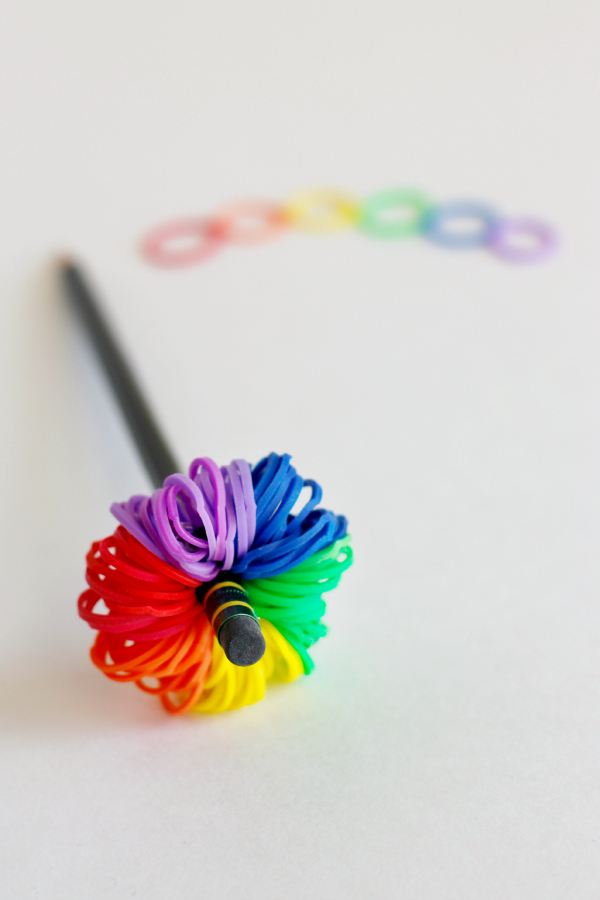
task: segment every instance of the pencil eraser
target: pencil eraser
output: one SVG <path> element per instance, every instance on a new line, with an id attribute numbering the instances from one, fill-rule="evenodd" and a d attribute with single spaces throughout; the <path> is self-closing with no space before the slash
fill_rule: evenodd
<path id="1" fill-rule="evenodd" d="M 257 620 L 249 616 L 239 615 L 226 620 L 219 631 L 218 639 L 227 657 L 234 665 L 243 667 L 255 664 L 263 657 L 266 647 L 265 640 Z"/>

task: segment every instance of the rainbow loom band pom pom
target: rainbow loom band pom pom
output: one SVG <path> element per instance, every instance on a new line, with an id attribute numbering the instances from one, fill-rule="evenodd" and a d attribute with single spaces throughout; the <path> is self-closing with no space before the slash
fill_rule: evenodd
<path id="1" fill-rule="evenodd" d="M 314 668 L 307 649 L 325 634 L 323 594 L 335 588 L 353 560 L 346 519 L 318 506 L 323 492 L 317 482 L 299 477 L 288 456 L 272 453 L 252 468 L 242 459 L 220 468 L 206 456 L 193 461 L 188 475 L 173 474 L 150 496 L 136 496 L 110 509 L 120 523 L 113 535 L 93 544 L 87 556 L 87 588 L 78 599 L 79 615 L 98 632 L 91 654 L 92 662 L 113 681 L 133 681 L 140 689 L 159 696 L 165 709 L 173 714 L 189 711 L 218 712 L 254 703 L 262 698 L 268 681 L 291 681 Z M 224 653 L 222 634 L 232 616 L 258 620 L 264 643 L 264 656 L 252 665 L 234 665 Z M 311 490 L 310 498 L 296 515 L 291 512 L 305 486 Z M 96 611 L 101 600 L 107 612 Z"/>

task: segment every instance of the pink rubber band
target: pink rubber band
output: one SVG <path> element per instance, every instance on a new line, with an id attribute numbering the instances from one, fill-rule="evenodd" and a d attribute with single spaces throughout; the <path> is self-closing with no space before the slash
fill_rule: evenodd
<path id="1" fill-rule="evenodd" d="M 222 247 L 222 241 L 216 232 L 212 220 L 190 218 L 178 220 L 160 225 L 146 234 L 141 243 L 141 253 L 147 261 L 157 266 L 171 268 L 190 266 L 201 262 L 214 256 Z M 192 246 L 179 250 L 169 245 L 183 238 L 194 238 L 195 242 Z"/>

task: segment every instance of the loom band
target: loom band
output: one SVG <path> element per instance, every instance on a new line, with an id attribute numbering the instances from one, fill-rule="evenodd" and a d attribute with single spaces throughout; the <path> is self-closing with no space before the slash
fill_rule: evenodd
<path id="1" fill-rule="evenodd" d="M 490 207 L 476 202 L 466 201 L 457 201 L 431 208 L 426 217 L 424 233 L 427 238 L 441 246 L 451 249 L 472 249 L 485 246 L 492 241 L 500 220 L 496 211 Z M 446 223 L 463 219 L 477 219 L 479 223 L 477 230 L 466 232 L 453 231 L 444 227 Z"/>
<path id="2" fill-rule="evenodd" d="M 151 499 L 151 506 L 162 545 L 169 557 L 179 563 L 183 561 L 191 563 L 214 559 L 217 546 L 210 518 L 204 506 L 204 501 L 201 493 L 196 484 L 185 476 L 172 475 L 165 479 L 164 487 L 155 491 Z M 204 547 L 195 551 L 188 551 L 174 534 L 172 528 L 176 528 L 180 524 L 178 518 L 173 522 L 171 518 L 176 508 L 174 501 L 180 492 L 191 492 L 195 501 L 199 519 L 206 531 L 208 548 Z M 182 540 L 192 545 L 192 537 L 196 547 L 202 539 L 195 538 L 186 531 Z M 180 481 L 185 478 L 185 482 Z"/>
<path id="3" fill-rule="evenodd" d="M 303 645 L 299 642 L 295 641 L 291 633 L 286 628 L 279 629 L 269 622 L 272 626 L 290 646 L 298 656 L 300 664 L 298 673 L 295 677 L 305 674 L 309 674 L 314 668 L 314 664 Z M 295 680 L 291 678 L 290 680 Z"/>
<path id="4" fill-rule="evenodd" d="M 166 676 L 173 674 L 178 670 L 184 669 L 187 670 L 191 667 L 201 662 L 205 655 L 212 648 L 212 631 L 207 620 L 195 626 L 195 630 L 200 631 L 199 636 L 190 630 L 189 637 L 184 640 L 179 648 L 173 656 L 165 672 Z"/>
<path id="5" fill-rule="evenodd" d="M 232 567 L 231 572 L 242 574 L 251 570 L 254 574 L 247 574 L 246 578 L 270 577 L 284 572 L 303 561 L 323 546 L 323 540 L 316 546 L 322 531 L 330 526 L 326 520 L 309 531 L 290 540 L 284 539 L 253 549 L 239 562 Z M 331 543 L 327 534 L 324 539 L 326 543 Z M 302 555 L 302 559 L 295 560 L 298 554 Z M 258 569 L 267 566 L 266 572 Z M 271 571 L 274 566 L 281 571 Z M 308 554 L 303 553 L 308 547 Z"/>
<path id="6" fill-rule="evenodd" d="M 311 620 L 318 620 L 326 613 L 326 602 L 320 595 L 309 600 L 297 598 L 297 603 L 275 603 L 273 597 L 252 593 L 252 605 L 257 615 L 263 615 L 273 621 L 283 619 L 288 622 L 295 622 L 299 624 Z"/>
<path id="7" fill-rule="evenodd" d="M 140 247 L 141 254 L 148 262 L 159 267 L 174 268 L 189 266 L 205 261 L 215 255 L 221 248 L 223 243 L 214 229 L 211 219 L 187 218 L 177 220 L 165 223 L 156 227 L 147 233 L 142 239 Z M 196 244 L 183 250 L 172 249 L 173 244 L 176 240 L 195 238 Z"/>
<path id="8" fill-rule="evenodd" d="M 291 476 L 289 471 L 291 467 L 294 475 L 296 474 L 290 464 L 291 458 L 289 454 L 283 454 L 278 460 L 277 467 L 270 477 L 269 483 L 265 485 L 264 491 L 260 497 L 256 497 L 256 489 L 255 494 L 257 505 L 257 514 L 256 531 L 257 535 L 260 533 L 261 529 L 270 516 L 273 510 L 277 508 L 278 500 L 286 490 L 287 481 Z"/>
<path id="9" fill-rule="evenodd" d="M 252 582 L 251 595 L 254 606 L 258 603 L 274 609 L 293 609 L 304 610 L 322 602 L 322 594 L 332 590 L 337 586 L 334 582 L 339 582 L 339 577 L 326 585 L 320 585 L 305 591 L 298 588 L 294 591 L 291 585 L 281 586 L 290 589 L 286 593 L 267 589 L 263 584 L 270 579 L 261 580 L 261 586 L 256 586 L 255 582 Z"/>
<path id="10" fill-rule="evenodd" d="M 144 580 L 133 575 L 129 572 L 110 567 L 101 558 L 88 561 L 87 570 L 92 573 L 105 584 L 110 585 L 114 588 L 120 587 L 132 595 L 137 595 L 151 599 L 159 599 L 164 598 L 167 602 L 181 598 L 189 592 L 190 587 L 181 582 L 158 575 L 154 581 Z"/>
<path id="11" fill-rule="evenodd" d="M 252 479 L 252 475 L 250 467 L 246 460 L 241 459 L 237 459 L 232 462 L 236 467 L 238 471 L 242 488 L 246 510 L 248 534 L 248 548 L 252 545 L 254 539 L 256 528 L 256 503 Z"/>
<path id="12" fill-rule="evenodd" d="M 179 569 L 158 557 L 139 542 L 120 524 L 112 536 L 116 546 L 124 548 L 129 557 L 143 565 L 147 564 L 152 566 L 156 572 L 160 573 L 176 581 L 194 588 L 198 586 L 198 581 Z"/>
<path id="13" fill-rule="evenodd" d="M 280 603 L 286 604 L 303 602 L 304 598 L 311 598 L 333 590 L 341 578 L 342 572 L 339 572 L 324 581 L 318 581 L 314 578 L 309 582 L 297 580 L 282 583 L 277 580 L 280 576 L 264 579 L 256 579 L 249 583 L 252 595 L 256 596 L 258 591 L 260 596 L 278 598 Z"/>
<path id="14" fill-rule="evenodd" d="M 309 544 L 325 531 L 333 533 L 336 526 L 334 514 L 329 511 L 325 510 L 315 510 L 305 524 L 305 528 L 300 534 L 289 537 L 287 535 L 280 539 L 251 549 L 242 562 L 247 560 L 248 564 L 255 560 L 269 561 L 292 552 L 297 548 L 301 548 Z M 332 542 L 333 538 L 327 542 Z"/>
<path id="15" fill-rule="evenodd" d="M 211 559 L 222 560 L 224 556 L 224 534 L 226 526 L 225 519 L 225 487 L 222 475 L 220 469 L 214 461 L 207 457 L 204 457 L 193 460 L 190 466 L 190 478 L 193 482 L 200 467 L 208 473 L 215 496 L 216 538 L 216 547 L 214 553 L 211 553 Z M 169 476 L 168 480 L 175 476 Z"/>
<path id="16" fill-rule="evenodd" d="M 141 522 L 151 541 L 161 550 L 161 554 L 165 560 L 171 564 L 175 562 L 168 552 L 167 548 L 165 547 L 163 537 L 156 521 L 155 512 L 153 504 L 153 496 L 150 496 L 141 503 L 138 510 Z"/>
<path id="17" fill-rule="evenodd" d="M 174 568 L 176 567 L 181 574 L 190 578 L 196 586 L 200 583 L 211 580 L 217 575 L 220 570 L 218 564 L 212 561 L 189 563 L 183 560 L 170 557 L 166 563 Z"/>
<path id="18" fill-rule="evenodd" d="M 273 499 L 270 513 L 261 528 L 257 530 L 256 543 L 260 545 L 268 543 L 273 540 L 279 540 L 285 536 L 288 525 L 288 517 L 290 512 L 300 495 L 303 487 L 303 478 L 295 474 L 286 484 L 281 496 L 276 495 Z"/>
<path id="19" fill-rule="evenodd" d="M 258 513 L 258 504 L 261 499 L 263 494 L 270 484 L 272 479 L 279 468 L 281 458 L 273 452 L 264 458 L 253 468 L 251 473 L 253 486 L 253 491 Z"/>
<path id="20" fill-rule="evenodd" d="M 189 712 L 201 694 L 203 689 L 203 681 L 200 677 L 200 681 L 192 682 L 187 690 L 170 690 L 170 686 L 166 686 L 160 697 L 161 702 L 166 711 L 173 715 L 180 715 Z M 178 698 L 183 696 L 183 700 L 173 701 L 172 696 Z"/>
<path id="21" fill-rule="evenodd" d="M 278 238 L 287 227 L 287 223 L 281 206 L 270 201 L 260 200 L 246 200 L 223 207 L 212 216 L 213 228 L 215 234 L 221 241 L 244 245 L 261 243 Z M 259 223 L 250 226 L 241 224 L 245 218 Z"/>
<path id="22" fill-rule="evenodd" d="M 152 585 L 157 589 L 162 586 L 172 585 L 174 579 L 163 574 L 138 567 L 132 565 L 116 553 L 110 553 L 110 547 L 116 548 L 115 542 L 110 539 L 106 539 L 100 543 L 98 557 L 91 560 L 86 557 L 89 566 L 99 567 L 105 564 L 121 578 L 145 582 Z M 175 584 L 182 583 L 175 580 Z"/>
<path id="23" fill-rule="evenodd" d="M 326 560 L 321 566 L 316 566 L 298 571 L 298 567 L 272 579 L 274 586 L 286 592 L 296 589 L 302 591 L 322 588 L 330 591 L 328 585 L 334 580 L 338 581 L 343 573 L 352 563 L 352 554 L 345 554 L 344 560 L 340 562 Z"/>
<path id="24" fill-rule="evenodd" d="M 168 619 L 154 619 L 153 623 L 135 630 L 131 629 L 122 633 L 129 639 L 140 642 L 157 640 L 169 637 L 176 634 L 188 626 L 193 619 L 193 615 L 184 620 L 185 612 L 179 617 L 172 617 Z"/>
<path id="25" fill-rule="evenodd" d="M 93 589 L 88 589 L 81 594 L 78 600 L 78 612 L 80 617 L 90 625 L 93 629 L 101 631 L 123 632 L 134 625 L 141 627 L 148 625 L 156 621 L 154 616 L 147 615 L 137 616 L 133 614 L 126 616 L 119 616 L 112 614 L 100 614 L 92 612 L 94 608 L 102 598 Z"/>
<path id="26" fill-rule="evenodd" d="M 291 475 L 296 473 L 294 469 L 290 474 L 290 457 L 286 454 L 280 458 L 275 454 L 271 454 L 262 472 L 256 480 L 254 469 L 252 474 L 256 504 L 256 529 L 255 540 L 261 529 L 278 503 L 277 498 L 282 496 Z"/>
<path id="27" fill-rule="evenodd" d="M 114 673 L 118 676 L 118 680 L 134 680 L 143 672 L 153 672 L 160 671 L 161 664 L 170 657 L 171 649 L 170 645 L 165 649 L 162 645 L 170 643 L 168 639 L 154 643 L 159 646 L 153 646 L 141 653 L 138 645 L 126 646 L 126 641 L 122 638 L 122 646 L 115 646 L 115 635 L 99 632 L 90 653 L 93 663 L 109 677 Z M 108 656 L 112 659 L 112 663 L 106 661 Z"/>
<path id="28" fill-rule="evenodd" d="M 276 583 L 295 582 L 298 576 L 302 580 L 312 581 L 317 578 L 326 577 L 329 572 L 335 573 L 348 567 L 348 557 L 352 558 L 352 550 L 350 544 L 351 538 L 347 534 L 316 553 L 306 562 L 292 570 L 273 579 Z"/>
<path id="29" fill-rule="evenodd" d="M 236 526 L 234 554 L 234 558 L 241 557 L 247 552 L 248 546 L 248 523 L 247 523 L 243 489 L 239 473 L 235 465 L 232 463 L 222 469 L 228 498 L 228 502 L 232 502 L 234 511 L 234 515 Z"/>
<path id="30" fill-rule="evenodd" d="M 282 497 L 278 507 L 272 515 L 261 531 L 261 543 L 279 539 L 285 536 L 288 532 L 290 525 L 295 519 L 291 512 L 301 494 L 304 484 L 304 480 L 298 475 L 294 469 L 290 470 L 294 472 L 288 483 L 286 491 Z"/>
<path id="31" fill-rule="evenodd" d="M 297 571 L 298 567 L 278 576 L 271 580 L 277 589 L 287 593 L 296 590 L 308 591 L 321 590 L 328 591 L 334 589 L 344 572 L 352 564 L 353 556 L 349 553 L 342 562 L 329 564 L 325 563 L 321 570 L 317 568 Z M 335 581 L 334 587 L 329 586 Z"/>
<path id="32" fill-rule="evenodd" d="M 145 676 L 159 677 L 166 672 L 164 666 L 172 658 L 174 649 L 173 639 L 169 638 L 154 642 L 150 647 L 140 653 L 140 645 L 127 646 L 124 637 L 99 632 L 91 651 L 92 661 L 109 677 L 117 676 L 115 680 L 132 680 Z M 121 646 L 115 645 L 115 638 L 121 639 Z M 195 636 L 192 629 L 190 635 L 193 641 Z M 107 655 L 112 659 L 112 663 L 107 662 Z M 177 643 L 182 643 L 180 638 Z"/>
<path id="33" fill-rule="evenodd" d="M 501 220 L 488 248 L 494 255 L 505 261 L 516 263 L 529 263 L 543 260 L 554 253 L 558 245 L 558 239 L 555 231 L 548 225 L 538 220 L 523 217 L 523 218 Z M 535 242 L 528 246 L 521 246 L 510 243 L 510 236 L 531 236 Z"/>
<path id="34" fill-rule="evenodd" d="M 155 606 L 150 604 L 139 605 L 126 602 L 121 602 L 117 599 L 113 599 L 108 592 L 106 596 L 100 595 L 111 613 L 118 615 L 152 616 L 156 619 L 164 619 L 179 615 L 184 612 L 192 608 L 195 602 L 195 598 L 189 599 L 184 602 L 161 606 Z M 91 586 L 93 590 L 97 590 L 92 584 Z"/>
<path id="35" fill-rule="evenodd" d="M 216 541 L 211 542 L 206 520 L 212 529 L 212 520 L 205 508 L 204 497 L 196 484 L 184 475 L 175 474 L 166 478 L 163 487 L 155 491 L 151 498 L 151 506 L 159 535 L 166 551 L 177 557 L 180 553 L 188 555 L 191 561 L 197 561 L 210 555 Z M 181 507 L 193 510 L 194 518 L 189 524 L 193 527 L 205 527 L 207 539 L 195 537 L 181 522 Z M 183 544 L 199 548 L 196 550 L 188 551 Z"/>
<path id="36" fill-rule="evenodd" d="M 254 561 L 245 573 L 245 577 L 250 580 L 257 578 L 266 578 L 273 577 L 294 567 L 311 556 L 314 551 L 312 545 L 304 550 L 297 549 L 288 554 L 269 561 Z M 329 538 L 325 537 L 317 544 L 317 548 L 328 542 Z"/>
<path id="37" fill-rule="evenodd" d="M 135 681 L 138 676 L 135 672 L 131 672 L 125 667 L 118 667 L 106 662 L 106 658 L 111 654 L 112 647 L 100 647 L 100 642 L 104 635 L 99 633 L 90 651 L 90 657 L 92 662 L 105 676 L 114 681 L 121 683 Z"/>
<path id="38" fill-rule="evenodd" d="M 223 711 L 228 708 L 230 703 L 235 695 L 235 674 L 222 663 L 219 656 L 224 657 L 224 662 L 228 662 L 224 656 L 223 650 L 220 655 L 217 647 L 213 644 L 213 664 L 215 671 L 221 674 L 215 681 L 212 666 L 205 682 L 203 695 L 194 707 L 194 711 L 211 712 Z M 215 667 L 215 657 L 218 661 Z"/>
<path id="39" fill-rule="evenodd" d="M 278 626 L 296 626 L 303 628 L 307 622 L 312 622 L 316 623 L 322 618 L 326 611 L 326 605 L 324 602 L 317 607 L 305 611 L 300 611 L 288 608 L 284 609 L 256 606 L 261 609 L 262 616 L 272 621 Z"/>
<path id="40" fill-rule="evenodd" d="M 254 671 L 249 667 L 238 668 L 230 675 L 230 683 L 233 689 L 231 697 L 220 706 L 215 712 L 228 710 L 232 711 L 256 702 L 264 697 L 266 689 L 266 683 L 262 672 L 263 666 L 259 664 Z"/>
<path id="41" fill-rule="evenodd" d="M 287 534 L 290 535 L 300 530 L 306 518 L 318 505 L 322 498 L 322 489 L 318 483 L 310 478 L 303 481 L 303 487 L 310 487 L 312 492 L 311 496 L 307 502 L 297 515 L 293 517 L 292 521 L 288 523 Z"/>
<path id="42" fill-rule="evenodd" d="M 360 216 L 360 207 L 357 201 L 349 195 L 341 191 L 333 189 L 312 189 L 293 195 L 284 205 L 284 217 L 294 227 L 307 232 L 318 233 L 328 233 L 351 227 L 356 224 Z"/>
<path id="43" fill-rule="evenodd" d="M 151 538 L 140 522 L 130 514 L 122 503 L 113 503 L 110 507 L 110 511 L 113 516 L 125 530 L 131 534 L 145 549 L 152 553 L 160 560 L 166 561 L 165 557 L 157 544 L 153 542 Z"/>
<path id="44" fill-rule="evenodd" d="M 172 715 L 180 715 L 192 710 L 195 704 L 199 698 L 203 690 L 203 680 L 201 680 L 181 703 L 173 703 L 168 692 L 161 695 L 160 700 L 165 710 Z"/>
<path id="45" fill-rule="evenodd" d="M 190 499 L 179 489 L 172 484 L 165 492 L 167 515 L 172 529 L 176 535 L 176 539 L 187 553 L 201 554 L 200 558 L 205 558 L 210 549 L 208 541 L 195 535 L 192 530 L 193 522 L 188 521 L 184 524 L 181 520 L 181 514 L 180 503 L 184 510 L 191 507 Z M 193 518 L 197 518 L 196 524 L 199 528 L 205 524 L 198 512 Z M 186 551 L 185 544 L 198 548 L 197 550 Z"/>
<path id="46" fill-rule="evenodd" d="M 304 667 L 298 654 L 273 623 L 266 619 L 263 631 L 267 645 L 271 648 L 274 664 L 273 671 L 270 676 L 272 680 L 281 681 L 289 683 L 305 673 Z"/>
<path id="47" fill-rule="evenodd" d="M 179 661 L 175 664 L 167 660 L 161 661 L 149 660 L 145 663 L 137 664 L 134 679 L 140 688 L 148 693 L 159 694 L 169 691 L 180 691 L 189 689 L 197 678 L 198 669 L 202 668 L 206 655 L 210 663 L 210 646 L 204 642 L 202 655 L 190 657 L 190 644 L 196 639 L 196 635 L 190 634 L 180 648 L 176 650 Z M 159 681 L 158 686 L 151 686 L 146 683 L 142 685 L 137 682 L 145 678 L 153 678 Z"/>
<path id="48" fill-rule="evenodd" d="M 235 538 L 238 530 L 238 526 L 233 497 L 232 489 L 227 490 L 227 484 L 224 480 L 226 491 L 226 504 L 225 508 L 226 514 L 225 555 L 223 560 L 222 567 L 225 570 L 229 569 L 235 558 Z"/>
<path id="49" fill-rule="evenodd" d="M 113 586 L 99 579 L 89 569 L 86 573 L 86 580 L 90 588 L 98 594 L 113 611 L 139 615 L 144 613 L 161 617 L 177 614 L 193 606 L 196 601 L 195 593 L 192 589 L 186 588 L 184 593 L 180 592 L 166 596 L 158 592 L 135 592 L 131 590 L 126 593 L 113 589 Z M 122 608 L 117 610 L 116 603 Z"/>
<path id="50" fill-rule="evenodd" d="M 88 567 L 88 571 L 104 585 L 123 596 L 133 597 L 139 599 L 156 600 L 168 603 L 183 599 L 191 592 L 190 588 L 178 582 L 169 582 L 165 580 L 155 584 L 131 578 L 131 576 L 101 567 Z"/>
<path id="51" fill-rule="evenodd" d="M 363 232 L 371 237 L 382 239 L 400 239 L 416 236 L 424 230 L 428 211 L 432 208 L 432 201 L 425 195 L 417 191 L 405 189 L 392 189 L 372 195 L 361 203 L 361 215 L 358 226 Z M 397 209 L 412 211 L 412 216 L 407 220 L 385 220 L 385 213 Z"/>

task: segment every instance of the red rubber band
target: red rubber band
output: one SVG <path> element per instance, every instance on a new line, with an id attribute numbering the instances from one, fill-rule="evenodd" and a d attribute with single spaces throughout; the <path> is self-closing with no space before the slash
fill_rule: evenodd
<path id="1" fill-rule="evenodd" d="M 221 240 L 236 244 L 252 245 L 275 239 L 287 228 L 287 223 L 281 206 L 271 201 L 250 199 L 231 204 L 222 208 L 214 215 L 212 220 L 215 233 Z"/>

